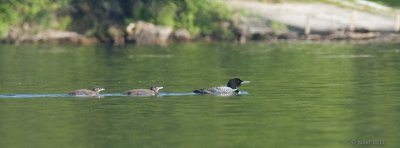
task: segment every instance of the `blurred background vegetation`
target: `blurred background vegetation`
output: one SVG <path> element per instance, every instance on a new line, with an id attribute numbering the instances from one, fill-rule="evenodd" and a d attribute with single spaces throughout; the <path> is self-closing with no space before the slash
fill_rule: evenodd
<path id="1" fill-rule="evenodd" d="M 400 1 L 398 0 L 372 0 L 370 1 L 376 2 L 387 5 L 393 7 L 399 8 L 400 6 Z"/>
<path id="2" fill-rule="evenodd" d="M 221 22 L 228 21 L 231 19 L 231 10 L 218 2 L 206 0 L 170 0 L 166 1 L 156 0 L 117 0 L 113 1 L 105 0 L 37 0 L 33 1 L 23 0 L 1 0 L 0 7 L 0 11 L 3 15 L 0 15 L 0 36 L 4 37 L 11 28 L 16 26 L 23 27 L 29 26 L 30 31 L 38 31 L 46 29 L 71 30 L 89 36 L 101 36 L 108 27 L 113 26 L 118 26 L 123 27 L 132 22 L 141 20 L 153 23 L 159 25 L 164 25 L 171 26 L 175 28 L 184 28 L 193 34 L 211 35 L 222 34 L 229 34 L 224 32 L 224 28 L 221 28 Z"/>
<path id="3" fill-rule="evenodd" d="M 232 39 L 234 36 L 233 30 L 231 26 L 235 13 L 230 9 L 219 1 L 205 0 L 170 0 L 166 1 L 158 0 L 115 0 L 111 1 L 107 0 L 37 0 L 33 1 L 25 0 L 0 0 L 0 38 L 5 37 L 10 30 L 17 28 L 21 30 L 29 30 L 29 34 L 49 29 L 74 31 L 86 36 L 90 36 L 100 38 L 107 36 L 107 31 L 111 26 L 124 29 L 127 24 L 141 20 L 159 25 L 171 26 L 175 29 L 185 28 L 193 35 L 198 35 L 224 39 Z M 336 0 L 257 0 L 260 1 L 276 3 L 287 2 L 332 2 Z M 370 0 L 372 1 L 395 7 L 400 7 L 400 1 L 396 0 Z M 282 24 L 276 23 L 271 27 L 279 32 L 286 29 Z"/>
<path id="4" fill-rule="evenodd" d="M 21 0 L 1 0 L 0 7 L 0 13 L 1 11 L 0 20 L 0 36 L 4 36 L 10 28 L 17 25 L 21 25 L 25 22 L 33 22 L 37 25 L 43 27 L 51 26 L 52 22 L 62 22 L 60 21 L 54 21 L 56 20 L 55 16 L 59 14 L 55 13 L 69 5 L 68 4 L 68 0 L 60 0 L 56 1 L 52 0 L 37 0 L 33 1 Z M 59 27 L 59 25 L 55 25 L 52 27 Z"/>

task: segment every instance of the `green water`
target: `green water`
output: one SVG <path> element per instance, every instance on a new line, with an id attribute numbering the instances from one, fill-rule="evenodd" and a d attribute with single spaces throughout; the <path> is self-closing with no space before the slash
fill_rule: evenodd
<path id="1" fill-rule="evenodd" d="M 6 148 L 32 147 L 37 148 L 73 148 L 180 147 L 184 148 L 227 147 L 334 147 L 342 148 L 351 147 L 400 147 L 400 49 L 398 44 L 300 43 L 257 43 L 242 45 L 224 43 L 177 44 L 165 47 L 151 46 L 146 47 L 132 46 L 113 48 L 105 46 L 39 45 L 0 45 L 0 92 L 3 96 L 0 100 L 0 146 Z M 164 86 L 163 92 L 190 92 L 195 89 L 213 86 L 225 85 L 228 79 L 238 77 L 252 82 L 241 87 L 249 95 L 227 97 L 209 96 L 178 96 L 144 97 L 108 96 L 100 98 L 55 97 L 7 98 L 6 94 L 62 94 L 75 89 L 101 86 L 106 88 L 105 93 L 118 93 L 134 88 L 146 88 L 152 85 Z"/>

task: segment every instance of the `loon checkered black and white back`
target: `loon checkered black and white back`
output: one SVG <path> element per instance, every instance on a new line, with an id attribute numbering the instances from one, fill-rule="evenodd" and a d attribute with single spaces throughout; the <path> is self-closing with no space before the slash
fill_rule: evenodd
<path id="1" fill-rule="evenodd" d="M 237 89 L 241 86 L 239 85 L 250 83 L 250 81 L 244 81 L 238 78 L 233 78 L 228 81 L 227 86 L 211 87 L 211 88 L 195 90 L 193 92 L 197 94 L 206 94 L 219 95 L 224 96 L 237 95 L 241 92 Z"/>

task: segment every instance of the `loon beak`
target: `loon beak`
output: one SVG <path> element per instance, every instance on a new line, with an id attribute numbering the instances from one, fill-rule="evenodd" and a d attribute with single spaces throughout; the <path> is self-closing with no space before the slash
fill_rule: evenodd
<path id="1" fill-rule="evenodd" d="M 163 87 L 157 87 L 158 90 L 165 88 Z"/>
<path id="2" fill-rule="evenodd" d="M 102 88 L 98 91 L 104 91 L 106 89 Z"/>
<path id="3" fill-rule="evenodd" d="M 250 83 L 250 81 L 242 81 L 241 84 L 246 84 Z"/>

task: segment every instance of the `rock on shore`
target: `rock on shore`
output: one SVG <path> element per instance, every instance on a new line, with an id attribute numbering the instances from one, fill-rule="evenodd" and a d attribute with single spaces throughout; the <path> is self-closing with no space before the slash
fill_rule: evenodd
<path id="1" fill-rule="evenodd" d="M 135 23 L 131 23 L 126 27 L 127 35 L 127 40 L 133 42 L 134 42 L 139 45 L 166 45 L 173 31 L 172 27 L 162 26 L 157 26 L 153 24 L 141 21 L 139 21 Z"/>

